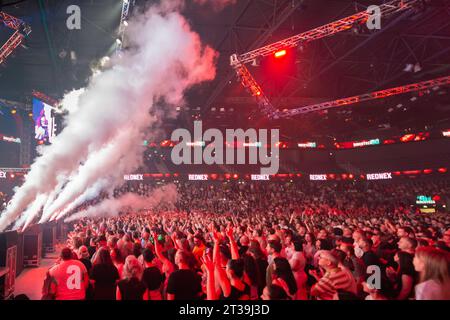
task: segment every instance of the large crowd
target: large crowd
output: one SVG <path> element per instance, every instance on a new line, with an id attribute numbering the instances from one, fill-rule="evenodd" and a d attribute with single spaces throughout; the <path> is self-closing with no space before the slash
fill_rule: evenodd
<path id="1" fill-rule="evenodd" d="M 215 300 L 220 299 L 243 300 L 331 300 L 407 300 L 450 299 L 450 215 L 441 208 L 434 213 L 422 213 L 412 204 L 418 194 L 438 195 L 444 200 L 449 198 L 449 180 L 432 182 L 376 183 L 335 182 L 323 184 L 284 182 L 256 182 L 178 183 L 178 200 L 173 208 L 160 208 L 155 211 L 125 212 L 115 217 L 84 218 L 71 223 L 72 230 L 57 262 L 48 272 L 43 282 L 43 299 L 134 300 Z M 126 192 L 135 192 L 142 195 L 150 194 L 152 187 L 143 184 L 125 186 L 116 192 L 116 196 Z"/>

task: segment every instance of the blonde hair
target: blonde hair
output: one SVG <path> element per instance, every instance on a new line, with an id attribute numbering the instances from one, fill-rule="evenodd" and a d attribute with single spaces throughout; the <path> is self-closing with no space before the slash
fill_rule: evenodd
<path id="1" fill-rule="evenodd" d="M 136 278 L 140 281 L 143 273 L 143 268 L 141 264 L 135 256 L 131 255 L 130 255 L 126 258 L 125 263 L 123 269 L 123 278 L 126 279 Z"/>
<path id="2" fill-rule="evenodd" d="M 416 257 L 421 260 L 424 264 L 424 271 L 421 275 L 421 282 L 433 279 L 437 281 L 441 284 L 449 284 L 450 280 L 450 270 L 449 266 L 450 262 L 450 253 L 440 249 L 428 246 L 429 247 L 419 247 L 416 251 Z"/>

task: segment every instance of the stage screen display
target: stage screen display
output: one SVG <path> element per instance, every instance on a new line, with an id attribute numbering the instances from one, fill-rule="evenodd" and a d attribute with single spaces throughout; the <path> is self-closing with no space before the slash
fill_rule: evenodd
<path id="1" fill-rule="evenodd" d="M 42 101 L 36 98 L 33 98 L 33 118 L 35 126 L 35 139 L 44 143 L 52 143 L 55 133 L 55 125 L 54 108 Z"/>

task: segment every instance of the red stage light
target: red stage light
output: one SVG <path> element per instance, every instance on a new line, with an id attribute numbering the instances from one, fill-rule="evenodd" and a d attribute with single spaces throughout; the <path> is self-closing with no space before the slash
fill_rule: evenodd
<path id="1" fill-rule="evenodd" d="M 233 177 L 235 179 L 239 178 L 238 177 L 238 174 L 234 174 Z"/>
<path id="2" fill-rule="evenodd" d="M 432 169 L 424 169 L 423 172 L 424 174 L 428 174 L 432 173 Z"/>
<path id="3" fill-rule="evenodd" d="M 407 134 L 403 136 L 400 139 L 401 142 L 406 142 L 413 141 L 415 137 L 415 134 Z"/>
<path id="4" fill-rule="evenodd" d="M 414 175 L 419 174 L 422 172 L 419 170 L 406 170 L 408 171 L 403 171 L 403 174 L 410 175 Z"/>
<path id="5" fill-rule="evenodd" d="M 447 172 L 447 168 L 440 168 L 437 170 L 441 173 L 446 173 Z"/>
<path id="6" fill-rule="evenodd" d="M 170 140 L 164 140 L 160 143 L 161 147 L 166 147 L 170 145 Z"/>
<path id="7" fill-rule="evenodd" d="M 286 55 L 286 50 L 283 49 L 283 50 L 278 51 L 274 53 L 275 58 L 279 58 Z"/>
<path id="8" fill-rule="evenodd" d="M 261 94 L 260 90 L 259 92 L 258 90 L 256 93 L 257 96 L 260 96 Z"/>

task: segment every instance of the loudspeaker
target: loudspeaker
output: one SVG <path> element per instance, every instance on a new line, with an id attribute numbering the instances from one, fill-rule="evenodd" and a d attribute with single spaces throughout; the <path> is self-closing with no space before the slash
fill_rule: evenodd
<path id="1" fill-rule="evenodd" d="M 30 266 L 39 266 L 41 261 L 42 255 L 42 233 L 40 225 L 34 225 L 25 231 L 23 235 L 23 263 L 25 267 Z"/>
<path id="2" fill-rule="evenodd" d="M 43 225 L 43 245 L 44 253 L 54 252 L 55 251 L 56 239 L 56 225 L 52 223 L 47 224 Z"/>
<path id="3" fill-rule="evenodd" d="M 17 253 L 18 235 L 16 231 L 11 231 L 9 232 L 1 233 L 0 236 L 0 299 L 8 299 L 14 292 L 16 272 L 17 258 Z"/>

